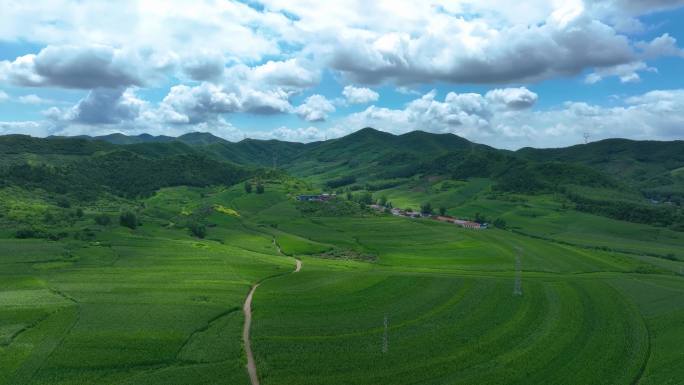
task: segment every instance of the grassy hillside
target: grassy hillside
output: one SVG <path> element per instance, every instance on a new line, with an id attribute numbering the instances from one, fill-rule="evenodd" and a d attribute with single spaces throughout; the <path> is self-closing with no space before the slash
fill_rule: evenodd
<path id="1" fill-rule="evenodd" d="M 545 159 L 584 164 L 618 178 L 640 190 L 648 197 L 662 201 L 675 201 L 681 204 L 684 200 L 684 180 L 678 177 L 676 170 L 684 167 L 684 141 L 663 142 L 651 141 L 635 141 L 623 139 L 610 139 L 597 142 L 560 149 L 533 149 L 529 148 L 521 149 L 518 153 L 526 158 L 538 160 Z"/>

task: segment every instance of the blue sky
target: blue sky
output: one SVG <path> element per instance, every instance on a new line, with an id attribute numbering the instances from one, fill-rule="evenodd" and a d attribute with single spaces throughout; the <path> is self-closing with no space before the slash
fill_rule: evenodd
<path id="1" fill-rule="evenodd" d="M 327 2 L 270 0 L 242 2 L 221 0 L 120 2 L 60 0 L 27 2 L 5 0 L 0 18 L 0 134 L 21 133 L 37 136 L 124 133 L 180 134 L 195 131 L 207 131 L 233 141 L 246 137 L 306 141 L 338 137 L 368 126 L 397 134 L 415 130 L 452 133 L 479 142 L 505 148 L 562 146 L 580 143 L 587 132 L 593 140 L 614 137 L 662 140 L 684 139 L 684 23 L 684 0 L 534 0 L 515 3 L 502 0 L 464 1 L 363 1 Z"/>

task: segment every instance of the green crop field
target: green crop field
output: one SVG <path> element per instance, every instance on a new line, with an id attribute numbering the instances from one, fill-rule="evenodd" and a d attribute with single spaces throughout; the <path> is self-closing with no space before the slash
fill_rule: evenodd
<path id="1" fill-rule="evenodd" d="M 246 195 L 239 186 L 229 189 L 166 188 L 143 202 L 142 225 L 134 230 L 116 226 L 100 228 L 94 241 L 1 239 L 3 253 L 0 292 L 0 384 L 185 384 L 248 383 L 241 332 L 244 319 L 240 308 L 250 285 L 264 280 L 254 295 L 252 336 L 256 362 L 262 384 L 392 384 L 607 383 L 675 384 L 684 374 L 679 364 L 684 336 L 676 325 L 684 323 L 684 279 L 675 275 L 684 263 L 672 260 L 667 267 L 633 254 L 575 246 L 502 230 L 474 231 L 424 219 L 408 219 L 370 213 L 346 217 L 302 215 L 280 185 L 271 185 L 267 195 Z M 233 209 L 239 216 L 215 210 L 207 219 L 215 224 L 204 239 L 193 238 L 186 230 L 168 225 L 214 204 Z M 536 231 L 569 242 L 578 234 L 562 222 L 549 221 L 551 226 Z M 316 257 L 333 248 L 374 256 L 374 260 Z M 604 245 L 630 229 L 628 224 L 584 241 Z M 521 295 L 514 295 L 516 257 L 521 258 Z M 646 234 L 620 246 L 627 249 L 648 245 Z M 294 261 L 287 254 L 303 259 L 302 271 L 293 275 Z M 673 238 L 670 248 L 680 251 L 682 243 Z M 590 227 L 593 220 L 579 218 Z"/>
<path id="2" fill-rule="evenodd" d="M 138 385 L 251 384 L 247 366 L 252 357 L 259 384 L 630 384 L 684 384 L 684 235 L 676 193 L 669 200 L 646 199 L 637 179 L 601 180 L 602 185 L 576 185 L 556 179 L 557 164 L 538 165 L 535 153 L 525 154 L 526 171 L 547 182 L 536 190 L 525 190 L 498 171 L 505 161 L 490 164 L 491 170 L 463 176 L 459 140 L 436 160 L 424 159 L 414 171 L 391 164 L 385 159 L 414 159 L 419 152 L 402 149 L 404 140 L 439 151 L 443 143 L 422 134 L 392 139 L 366 130 L 353 143 L 340 139 L 290 149 L 290 163 L 280 171 L 225 162 L 256 158 L 263 142 L 240 142 L 235 149 L 184 146 L 110 145 L 103 142 L 78 142 L 81 150 L 43 154 L 23 138 L 24 152 L 1 159 L 0 210 L 0 385 Z M 389 214 L 390 207 L 427 210 L 490 224 L 488 229 L 468 229 L 426 218 L 410 218 Z M 337 193 L 326 202 L 299 202 L 297 194 Z M 72 170 L 94 170 L 106 175 L 94 182 Z M 595 175 L 574 163 L 568 169 L 593 181 Z M 363 154 L 347 160 L 349 145 Z M 678 176 L 682 166 L 674 163 L 667 173 Z M 186 171 L 163 168 L 165 159 Z M 206 159 L 196 154 L 198 147 L 213 155 Z M 389 147 L 374 151 L 383 141 L 396 141 Z M 22 159 L 30 159 L 33 165 L 20 168 Z"/>

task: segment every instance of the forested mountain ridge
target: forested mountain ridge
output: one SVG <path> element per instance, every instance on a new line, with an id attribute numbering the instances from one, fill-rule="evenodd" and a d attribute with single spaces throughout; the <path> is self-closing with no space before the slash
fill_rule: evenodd
<path id="1" fill-rule="evenodd" d="M 200 186 L 236 183 L 252 175 L 259 169 L 281 169 L 295 176 L 307 179 L 324 189 L 339 191 L 378 190 L 404 185 L 412 185 L 421 178 L 431 178 L 466 181 L 476 177 L 492 181 L 491 192 L 497 194 L 563 194 L 581 210 L 629 221 L 674 225 L 682 222 L 681 204 L 684 200 L 684 142 L 635 141 L 615 139 L 557 149 L 538 149 L 526 148 L 516 151 L 502 150 L 471 142 L 454 134 L 435 134 L 419 131 L 396 135 L 369 128 L 365 128 L 344 137 L 307 144 L 274 140 L 245 139 L 239 142 L 230 142 L 206 133 L 190 133 L 177 138 L 146 135 L 130 137 L 120 134 L 91 138 L 84 137 L 70 138 L 61 137 L 35 138 L 23 135 L 0 136 L 0 170 L 4 185 L 37 186 L 58 191 L 71 191 L 87 196 L 103 191 L 129 197 L 152 194 L 157 188 L 180 185 Z"/>

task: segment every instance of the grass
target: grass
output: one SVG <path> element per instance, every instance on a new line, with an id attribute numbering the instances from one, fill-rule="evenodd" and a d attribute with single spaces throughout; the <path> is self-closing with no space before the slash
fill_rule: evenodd
<path id="1" fill-rule="evenodd" d="M 475 184 L 434 182 L 431 192 L 409 191 L 400 186 L 380 192 L 395 202 L 418 204 L 430 193 L 453 214 L 503 217 L 514 231 L 496 229 L 475 231 L 424 219 L 410 219 L 381 215 L 316 216 L 299 211 L 286 185 L 267 182 L 265 194 L 246 194 L 242 187 L 167 188 L 144 200 L 118 202 L 136 210 L 143 224 L 134 230 L 114 224 L 106 226 L 95 225 L 92 218 L 103 212 L 118 216 L 118 206 L 100 202 L 84 207 L 84 217 L 53 224 L 50 231 L 66 231 L 68 236 L 58 241 L 13 238 L 9 220 L 35 221 L 47 209 L 59 211 L 47 195 L 12 193 L 12 216 L 0 220 L 0 385 L 145 384 L 248 384 L 241 339 L 243 317 L 241 307 L 250 285 L 262 281 L 254 297 L 252 335 L 259 375 L 263 384 L 521 384 L 546 383 L 619 384 L 675 384 L 684 378 L 681 325 L 684 320 L 684 287 L 681 233 L 577 213 L 552 196 L 522 197 L 518 200 L 486 195 L 489 181 L 476 179 Z M 208 225 L 206 239 L 194 238 L 182 224 L 188 217 Z M 320 258 L 320 254 L 332 249 L 373 256 L 371 260 Z M 513 296 L 516 255 L 522 259 L 522 296 Z M 279 254 L 276 247 L 303 260 L 303 271 L 292 275 L 293 260 Z M 75 239 L 73 233 L 92 228 L 94 239 Z M 676 253 L 676 259 L 665 259 L 650 254 Z"/>

